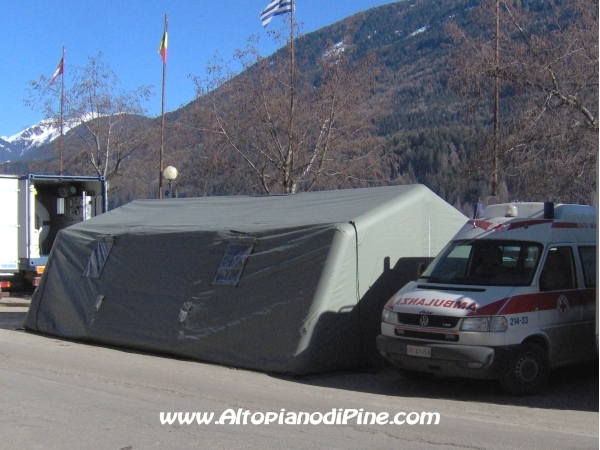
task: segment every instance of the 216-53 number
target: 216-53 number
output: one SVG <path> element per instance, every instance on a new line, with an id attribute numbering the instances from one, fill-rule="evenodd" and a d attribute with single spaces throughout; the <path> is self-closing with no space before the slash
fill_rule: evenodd
<path id="1" fill-rule="evenodd" d="M 509 322 L 511 326 L 518 325 L 523 325 L 528 323 L 528 316 L 524 316 L 520 317 L 511 317 Z"/>

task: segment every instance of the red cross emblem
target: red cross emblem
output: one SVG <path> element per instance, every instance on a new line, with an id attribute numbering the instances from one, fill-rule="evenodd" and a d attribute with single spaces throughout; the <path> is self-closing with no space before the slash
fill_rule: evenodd
<path id="1" fill-rule="evenodd" d="M 564 295 L 560 295 L 558 298 L 557 304 L 557 308 L 560 314 L 564 313 L 568 310 L 569 306 L 568 298 Z"/>

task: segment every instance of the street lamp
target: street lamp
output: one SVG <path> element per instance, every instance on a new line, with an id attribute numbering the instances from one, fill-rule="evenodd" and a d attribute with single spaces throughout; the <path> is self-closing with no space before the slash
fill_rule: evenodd
<path id="1" fill-rule="evenodd" d="M 164 194 L 164 198 L 178 198 L 175 179 L 176 180 L 178 173 L 177 169 L 172 166 L 167 166 L 163 171 L 163 175 L 165 179 L 169 181 L 169 186 L 168 190 L 165 190 Z"/>

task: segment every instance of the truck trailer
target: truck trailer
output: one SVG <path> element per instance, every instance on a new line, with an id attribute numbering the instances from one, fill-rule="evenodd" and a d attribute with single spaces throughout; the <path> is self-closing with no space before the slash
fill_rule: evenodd
<path id="1" fill-rule="evenodd" d="M 37 286 L 57 233 L 62 229 L 105 212 L 106 184 L 104 177 L 29 174 L 24 176 L 14 175 L 0 175 L 0 290 L 25 289 Z"/>

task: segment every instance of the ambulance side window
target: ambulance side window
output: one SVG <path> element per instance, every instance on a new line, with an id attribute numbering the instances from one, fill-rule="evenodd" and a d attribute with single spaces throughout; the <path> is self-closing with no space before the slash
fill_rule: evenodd
<path id="1" fill-rule="evenodd" d="M 575 282 L 573 258 L 571 246 L 559 246 L 557 247 L 550 247 L 547 254 L 543 269 L 540 276 L 539 283 L 540 291 L 549 291 L 571 289 L 575 288 Z"/>
<path id="2" fill-rule="evenodd" d="M 579 252 L 584 274 L 585 288 L 592 288 L 596 287 L 596 246 L 579 246 Z"/>

